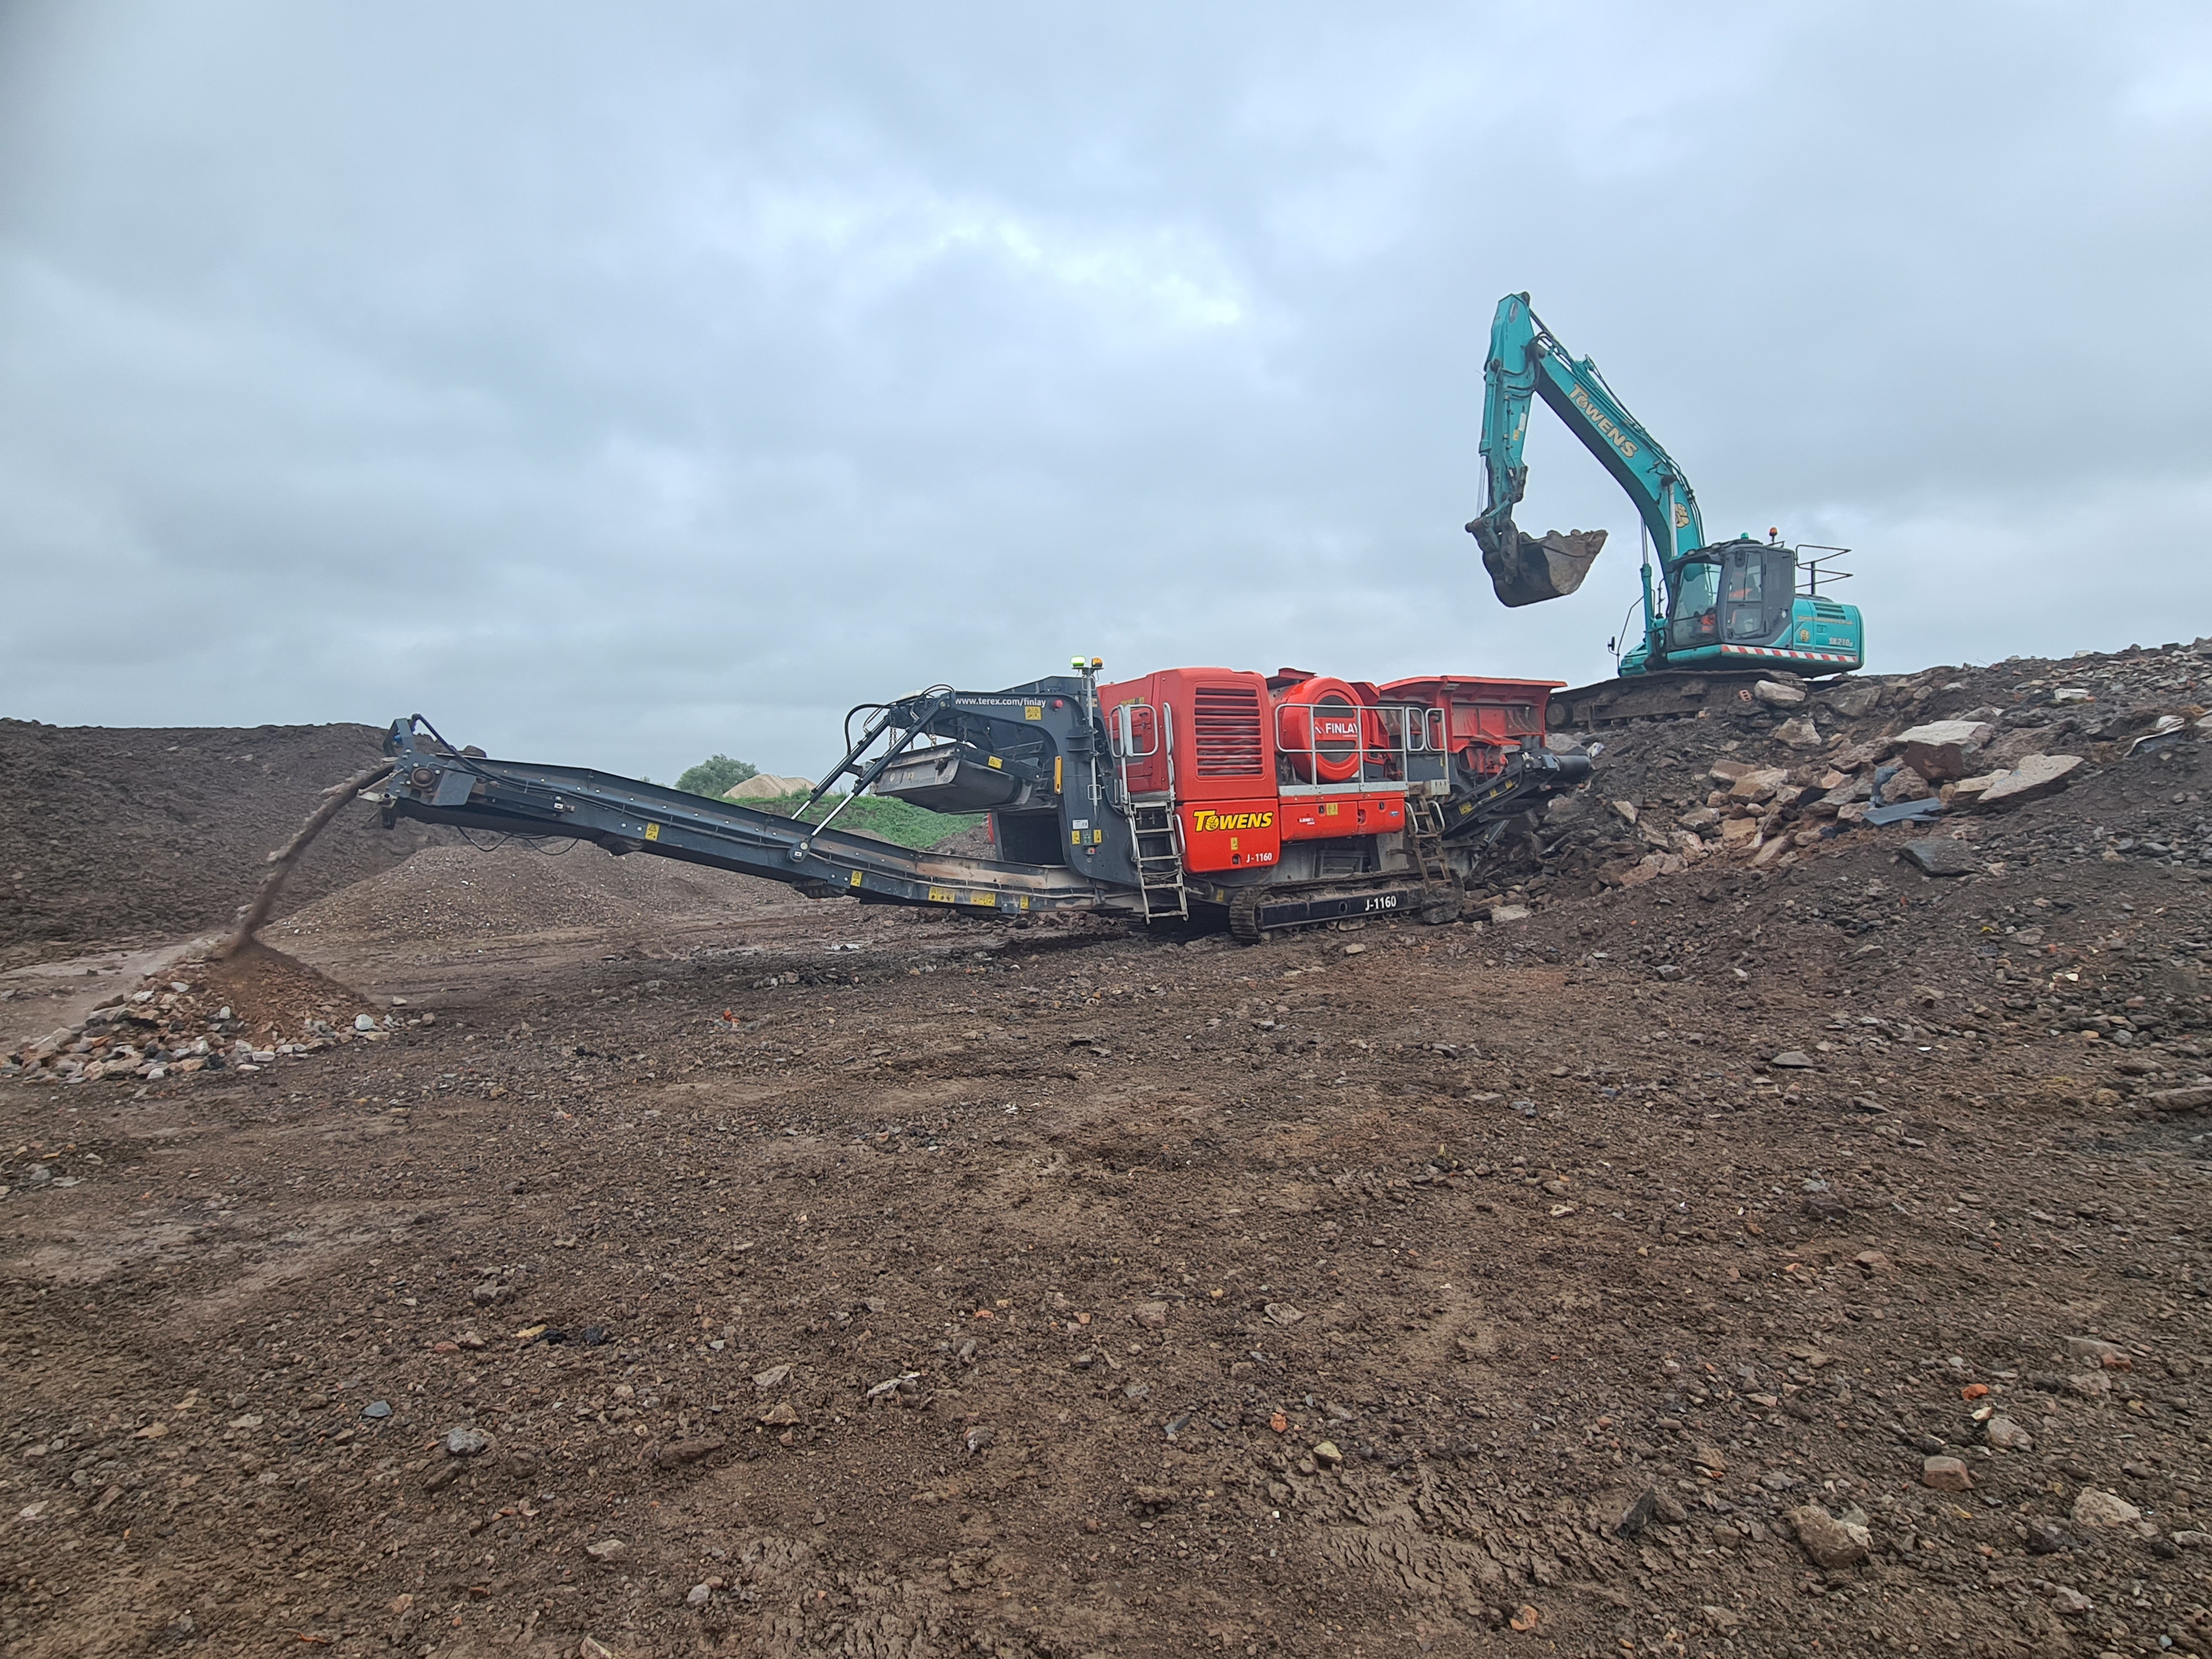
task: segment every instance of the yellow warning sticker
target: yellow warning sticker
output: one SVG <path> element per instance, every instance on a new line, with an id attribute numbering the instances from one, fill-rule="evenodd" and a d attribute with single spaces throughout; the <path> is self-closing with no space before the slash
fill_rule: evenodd
<path id="1" fill-rule="evenodd" d="M 1000 757 L 994 756 L 987 758 L 987 763 L 989 768 L 994 769 L 1002 769 L 1003 764 L 1002 761 Z"/>
<path id="2" fill-rule="evenodd" d="M 858 870 L 854 870 L 850 873 L 849 881 L 849 885 L 854 888 L 859 888 L 862 883 L 863 872 Z"/>
<path id="3" fill-rule="evenodd" d="M 997 904 L 997 896 L 994 893 L 986 892 L 974 892 L 966 896 L 968 902 L 975 905 L 992 908 Z"/>
<path id="4" fill-rule="evenodd" d="M 648 823 L 645 829 L 644 838 L 649 842 L 657 841 L 659 837 L 661 826 L 657 823 Z"/>
<path id="5" fill-rule="evenodd" d="M 1042 704 L 1024 705 L 1024 718 L 1029 720 L 1040 720 L 1043 713 Z"/>
<path id="6" fill-rule="evenodd" d="M 957 895 L 952 889 L 932 886 L 927 890 L 927 902 L 951 904 L 957 902 Z"/>

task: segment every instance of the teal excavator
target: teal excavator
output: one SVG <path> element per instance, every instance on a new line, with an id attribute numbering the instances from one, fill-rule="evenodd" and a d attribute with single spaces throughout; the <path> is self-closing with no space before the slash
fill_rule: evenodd
<path id="1" fill-rule="evenodd" d="M 1526 535 L 1513 522 L 1528 477 L 1522 459 L 1532 398 L 1541 398 L 1631 496 L 1659 566 L 1656 582 L 1649 551 L 1642 569 L 1642 636 L 1620 653 L 1620 680 L 1553 697 L 1558 723 L 1580 726 L 1638 714 L 1692 711 L 1735 678 L 1781 669 L 1808 678 L 1856 671 L 1864 661 L 1860 612 L 1819 592 L 1821 581 L 1844 578 L 1832 564 L 1846 549 L 1785 546 L 1773 532 L 1764 543 L 1747 536 L 1708 544 L 1694 492 L 1678 465 L 1616 398 L 1590 358 L 1574 359 L 1534 313 L 1526 293 L 1504 296 L 1494 313 L 1486 369 L 1481 452 L 1486 465 L 1486 506 L 1465 528 L 1476 538 L 1498 599 L 1516 607 L 1566 596 L 1577 590 L 1605 544 L 1604 530 Z"/>

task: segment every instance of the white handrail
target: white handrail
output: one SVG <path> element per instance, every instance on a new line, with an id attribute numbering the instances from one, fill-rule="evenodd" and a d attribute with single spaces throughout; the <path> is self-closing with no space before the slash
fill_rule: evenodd
<path id="1" fill-rule="evenodd" d="M 1355 772 L 1340 780 L 1321 779 L 1318 763 L 1310 768 L 1316 775 L 1309 782 L 1280 784 L 1283 793 L 1309 793 L 1403 791 L 1409 787 L 1411 755 L 1443 750 L 1444 743 L 1428 743 L 1431 720 L 1441 723 L 1441 712 L 1427 705 L 1407 703 L 1366 704 L 1282 702 L 1275 704 L 1277 749 L 1288 755 L 1316 760 L 1327 752 L 1313 738 L 1316 714 L 1324 712 L 1340 720 L 1348 714 L 1358 718 L 1358 736 L 1349 740 L 1358 757 Z M 1284 714 L 1300 711 L 1305 714 L 1304 742 L 1285 730 Z M 1385 743 L 1370 742 L 1369 716 L 1376 716 Z M 1417 729 L 1422 741 L 1413 740 Z"/>

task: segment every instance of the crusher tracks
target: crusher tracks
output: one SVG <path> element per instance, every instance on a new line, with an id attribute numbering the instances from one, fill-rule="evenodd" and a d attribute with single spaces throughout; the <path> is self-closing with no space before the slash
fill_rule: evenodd
<path id="1" fill-rule="evenodd" d="M 1425 883 L 1409 877 L 1358 885 L 1329 883 L 1250 886 L 1236 890 L 1227 905 L 1230 935 L 1240 944 L 1256 945 L 1275 933 L 1374 918 L 1393 920 L 1411 917 L 1435 926 L 1457 920 L 1462 912 L 1462 896 L 1457 888 Z"/>

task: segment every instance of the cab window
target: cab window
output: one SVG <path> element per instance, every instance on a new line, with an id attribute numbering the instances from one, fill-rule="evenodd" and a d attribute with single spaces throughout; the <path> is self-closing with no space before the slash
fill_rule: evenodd
<path id="1" fill-rule="evenodd" d="M 1716 617 L 1721 583 L 1721 568 L 1716 562 L 1702 561 L 1684 566 L 1679 574 L 1669 621 L 1670 644 L 1678 648 L 1717 642 Z"/>

